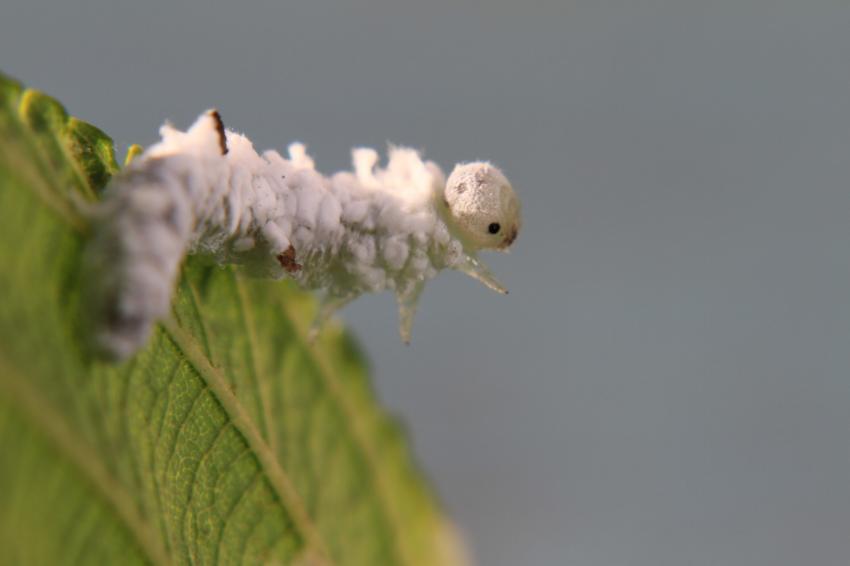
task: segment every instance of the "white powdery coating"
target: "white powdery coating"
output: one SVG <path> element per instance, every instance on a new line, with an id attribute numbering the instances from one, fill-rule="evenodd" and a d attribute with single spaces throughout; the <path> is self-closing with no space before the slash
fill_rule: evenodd
<path id="1" fill-rule="evenodd" d="M 85 257 L 92 275 L 88 293 L 95 310 L 95 341 L 99 351 L 117 359 L 127 358 L 145 343 L 155 323 L 168 315 L 174 286 L 186 253 L 206 254 L 222 264 L 240 263 L 252 274 L 271 278 L 292 277 L 307 289 L 325 289 L 325 303 L 335 308 L 365 292 L 395 290 L 401 308 L 402 337 L 408 341 L 414 309 L 423 283 L 444 268 L 459 268 L 498 290 L 502 289 L 474 256 L 475 247 L 466 249 L 444 218 L 447 210 L 442 203 L 445 178 L 440 168 L 411 149 L 391 147 L 386 168 L 378 167 L 378 153 L 371 149 L 353 150 L 353 172 L 340 172 L 328 178 L 318 173 L 303 144 L 291 144 L 287 158 L 272 150 L 258 154 L 245 136 L 223 129 L 216 112 L 202 115 L 186 133 L 166 124 L 160 130 L 163 139 L 131 163 L 110 185 L 95 215 L 95 229 Z"/>

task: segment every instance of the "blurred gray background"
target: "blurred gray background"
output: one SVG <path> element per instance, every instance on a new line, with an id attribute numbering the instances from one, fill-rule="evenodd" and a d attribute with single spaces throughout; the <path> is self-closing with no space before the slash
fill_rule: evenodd
<path id="1" fill-rule="evenodd" d="M 483 565 L 673 566 L 688 565 L 847 565 L 850 559 L 850 10 L 845 0 L 602 0 L 486 2 L 361 0 L 340 2 L 214 1 L 0 0 L 0 50 L 3 70 L 60 98 L 74 114 L 103 127 L 123 151 L 130 142 L 152 143 L 164 118 L 185 127 L 204 109 L 216 105 L 229 126 L 249 134 L 258 148 L 282 147 L 294 139 L 306 141 L 324 172 L 348 167 L 350 146 L 401 143 L 420 148 L 448 169 L 456 160 L 489 159 L 503 167 L 525 201 L 525 227 L 512 254 L 488 257 L 512 293 L 501 297 L 457 274 L 443 275 L 427 288 L 410 348 L 397 340 L 395 304 L 390 294 L 362 299 L 343 314 L 372 355 L 380 396 L 408 424 L 418 457 Z"/>

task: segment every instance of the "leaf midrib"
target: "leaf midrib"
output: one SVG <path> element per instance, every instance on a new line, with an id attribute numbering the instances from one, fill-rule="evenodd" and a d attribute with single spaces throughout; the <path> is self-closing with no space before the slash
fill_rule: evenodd
<path id="1" fill-rule="evenodd" d="M 331 564 L 330 554 L 320 535 L 292 481 L 280 465 L 275 455 L 266 443 L 247 411 L 232 392 L 225 378 L 218 369 L 214 367 L 202 352 L 193 337 L 172 320 L 166 320 L 162 325 L 177 349 L 179 349 L 213 393 L 227 414 L 232 425 L 239 431 L 250 447 L 254 456 L 259 462 L 267 480 L 309 545 L 321 555 L 323 564 Z"/>
<path id="2" fill-rule="evenodd" d="M 333 402 L 339 407 L 345 419 L 351 426 L 346 428 L 352 430 L 352 437 L 367 464 L 368 475 L 374 487 L 378 502 L 390 526 L 393 553 L 399 562 L 406 564 L 417 563 L 401 542 L 395 530 L 404 523 L 389 497 L 385 478 L 381 472 L 375 447 L 369 441 L 369 436 L 363 425 L 363 421 L 348 401 L 335 372 L 317 355 L 313 344 L 309 343 L 306 331 L 296 322 L 295 318 L 282 303 L 281 312 L 292 329 L 300 350 L 306 354 L 316 369 L 325 388 Z M 235 288 L 242 322 L 252 348 L 256 351 L 256 330 L 253 325 L 255 318 L 252 304 L 246 300 L 247 294 L 244 282 L 231 270 L 230 275 Z M 274 448 L 272 432 L 274 429 L 268 421 L 269 416 L 268 395 L 261 390 L 260 408 L 260 417 L 264 422 L 269 435 L 269 444 Z M 191 294 L 202 328 L 208 334 L 202 310 L 198 307 L 198 290 L 189 282 L 187 286 Z M 255 385 L 259 387 L 259 374 L 253 352 L 251 352 L 251 370 L 254 374 Z"/>

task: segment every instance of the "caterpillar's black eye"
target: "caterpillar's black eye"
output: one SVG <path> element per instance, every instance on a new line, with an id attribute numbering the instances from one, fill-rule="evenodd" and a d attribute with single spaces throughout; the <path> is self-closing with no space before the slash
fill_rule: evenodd
<path id="1" fill-rule="evenodd" d="M 494 223 L 489 224 L 488 229 L 489 233 L 492 234 L 496 234 L 500 231 L 501 227 L 499 223 L 494 222 Z"/>

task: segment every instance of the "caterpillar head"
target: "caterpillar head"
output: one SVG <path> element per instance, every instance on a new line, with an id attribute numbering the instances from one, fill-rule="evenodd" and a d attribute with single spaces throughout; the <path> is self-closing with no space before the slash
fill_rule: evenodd
<path id="1" fill-rule="evenodd" d="M 492 249 L 507 251 L 516 238 L 521 227 L 521 209 L 519 201 L 509 181 L 497 167 L 485 162 L 475 162 L 457 165 L 448 178 L 444 192 L 445 202 L 453 226 L 473 252 L 482 249 Z"/>

